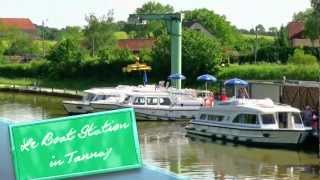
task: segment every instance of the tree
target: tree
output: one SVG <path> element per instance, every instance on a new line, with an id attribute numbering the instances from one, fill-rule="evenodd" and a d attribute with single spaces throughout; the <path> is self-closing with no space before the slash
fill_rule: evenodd
<path id="1" fill-rule="evenodd" d="M 144 37 L 142 38 L 151 37 L 157 37 L 165 33 L 166 31 L 166 25 L 163 21 L 155 20 L 150 20 L 144 25 L 127 25 L 125 28 L 128 34 L 133 34 L 137 37 Z M 160 3 L 151 1 L 142 5 L 142 7 L 136 9 L 135 13 L 140 14 L 161 14 L 172 13 L 174 12 L 174 8 L 172 6 L 168 5 L 164 5 Z M 131 32 L 132 30 L 136 32 L 135 33 Z"/>
<path id="2" fill-rule="evenodd" d="M 216 74 L 222 58 L 222 54 L 221 45 L 217 39 L 200 32 L 191 30 L 183 30 L 182 47 L 182 73 L 188 75 L 187 82 L 192 83 L 197 76 L 204 73 L 211 73 Z M 165 78 L 170 74 L 170 42 L 169 37 L 164 35 L 159 38 L 153 50 L 152 54 L 153 60 L 152 71 Z"/>
<path id="3" fill-rule="evenodd" d="M 81 27 L 77 26 L 67 26 L 67 27 L 60 30 L 59 35 L 59 40 L 68 39 L 74 39 L 74 40 L 79 42 L 83 40 L 84 36 L 83 32 L 82 31 Z"/>
<path id="4" fill-rule="evenodd" d="M 219 40 L 220 40 L 223 45 L 232 46 L 237 41 L 238 41 L 240 36 L 238 32 L 235 27 L 231 25 L 232 24 L 228 21 L 227 21 L 225 16 L 221 16 L 217 14 L 213 11 L 211 11 L 207 9 L 195 9 L 197 10 L 189 11 L 185 11 L 185 21 L 196 21 L 206 28 L 213 36 Z"/>
<path id="5" fill-rule="evenodd" d="M 288 31 L 286 27 L 282 26 L 281 26 L 276 39 L 275 42 L 278 46 L 283 47 L 289 47 Z"/>
<path id="6" fill-rule="evenodd" d="M 314 11 L 320 12 L 320 0 L 311 0 L 311 3 L 312 7 L 316 10 Z"/>
<path id="7" fill-rule="evenodd" d="M 48 53 L 47 59 L 51 62 L 55 64 L 73 62 L 77 62 L 81 61 L 82 58 L 83 60 L 83 52 L 79 44 L 76 40 L 72 39 L 65 39 L 61 41 Z"/>
<path id="8" fill-rule="evenodd" d="M 150 1 L 142 5 L 142 7 L 136 9 L 136 13 L 140 14 L 144 14 L 163 13 L 172 13 L 174 12 L 174 8 L 170 5 L 163 5 L 160 3 L 152 1 Z"/>
<path id="9" fill-rule="evenodd" d="M 264 34 L 265 33 L 265 29 L 263 25 L 262 24 L 258 24 L 256 27 L 256 31 L 260 34 Z"/>
<path id="10" fill-rule="evenodd" d="M 17 33 L 15 37 L 11 42 L 11 44 L 8 49 L 4 52 L 4 54 L 9 55 L 16 55 L 23 56 L 28 59 L 31 59 L 31 56 L 33 56 L 39 53 L 40 50 L 38 49 L 33 40 L 30 36 L 22 32 L 18 33 Z"/>
<path id="11" fill-rule="evenodd" d="M 276 34 L 277 36 L 278 28 L 276 27 L 271 27 L 268 29 L 269 33 L 270 33 L 275 36 Z"/>
<path id="12" fill-rule="evenodd" d="M 312 42 L 313 45 L 314 43 L 314 41 L 319 38 L 320 32 L 320 24 L 318 15 L 314 14 L 315 15 L 311 16 L 306 20 L 305 25 L 305 32 L 306 36 L 310 38 Z"/>
<path id="13" fill-rule="evenodd" d="M 311 8 L 309 8 L 304 11 L 299 12 L 294 14 L 293 17 L 293 21 L 297 21 L 306 22 L 307 19 L 313 14 L 314 10 Z"/>
<path id="14" fill-rule="evenodd" d="M 92 52 L 92 56 L 95 56 L 95 52 L 96 52 L 102 49 L 114 46 L 116 42 L 115 40 L 114 33 L 117 29 L 117 25 L 113 22 L 113 11 L 109 11 L 109 12 L 107 16 L 102 16 L 101 18 L 97 18 L 96 16 L 92 14 L 88 16 L 86 16 L 86 20 L 88 24 L 84 29 L 84 34 L 86 42 L 86 47 Z"/>

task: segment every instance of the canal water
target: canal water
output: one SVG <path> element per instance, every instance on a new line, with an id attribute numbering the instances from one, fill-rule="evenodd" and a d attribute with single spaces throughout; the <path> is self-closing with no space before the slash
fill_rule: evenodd
<path id="1" fill-rule="evenodd" d="M 138 126 L 141 148 L 144 163 L 151 164 L 171 171 L 179 174 L 188 176 L 196 180 L 227 179 L 320 179 L 320 170 L 319 161 L 316 154 L 304 151 L 285 150 L 256 148 L 243 146 L 237 146 L 231 143 L 225 144 L 219 141 L 213 142 L 209 139 L 194 136 L 186 137 L 184 127 L 187 122 L 153 122 L 139 121 Z M 6 118 L 18 121 L 23 121 L 38 120 L 50 118 L 66 116 L 62 103 L 63 98 L 16 93 L 6 93 L 0 92 L 0 117 Z"/>

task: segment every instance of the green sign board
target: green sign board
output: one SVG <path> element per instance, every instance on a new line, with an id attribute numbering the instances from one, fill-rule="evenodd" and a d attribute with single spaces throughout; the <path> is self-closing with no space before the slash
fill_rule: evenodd
<path id="1" fill-rule="evenodd" d="M 10 125 L 11 147 L 14 161 L 16 180 L 50 179 L 65 178 L 130 169 L 134 168 L 138 168 L 142 166 L 135 116 L 133 109 L 123 109 L 121 110 L 60 118 L 23 124 Z"/>

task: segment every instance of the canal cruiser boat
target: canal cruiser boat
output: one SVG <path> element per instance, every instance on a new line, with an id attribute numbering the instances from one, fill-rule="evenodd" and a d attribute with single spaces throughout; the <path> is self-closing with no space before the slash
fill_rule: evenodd
<path id="1" fill-rule="evenodd" d="M 104 100 L 111 96 L 113 96 L 108 93 L 106 93 L 107 89 L 93 88 L 94 89 L 89 89 L 84 91 L 85 95 L 82 98 L 82 100 L 74 101 L 76 100 L 69 100 L 63 101 L 63 105 L 66 111 L 70 114 L 78 114 L 89 113 L 93 111 L 93 109 L 90 105 L 90 103 L 95 101 Z"/>
<path id="2" fill-rule="evenodd" d="M 201 135 L 210 137 L 214 139 L 220 139 L 242 143 L 261 145 L 281 145 L 279 146 L 290 145 L 296 146 L 303 143 L 311 131 L 312 128 L 304 127 L 299 110 L 288 105 L 276 104 L 270 99 L 231 99 L 231 100 L 217 103 L 211 108 L 201 108 L 198 112 L 197 116 L 186 127 L 187 133 Z"/>
<path id="3" fill-rule="evenodd" d="M 189 95 L 178 95 L 167 92 L 131 92 L 133 93 L 128 93 L 124 101 L 120 103 L 113 104 L 113 108 L 115 109 L 131 107 L 134 108 L 137 119 L 142 120 L 190 120 L 195 117 L 197 113 L 202 106 L 203 102 L 203 98 L 197 98 L 193 96 Z"/>
<path id="4" fill-rule="evenodd" d="M 196 98 L 196 105 L 203 104 L 203 98 L 210 94 L 210 91 L 206 91 L 191 89 L 183 89 L 169 88 L 165 88 L 157 87 L 150 85 L 151 86 L 146 86 L 131 88 L 130 90 L 124 91 L 123 91 L 117 95 L 114 96 L 106 99 L 89 102 L 94 112 L 97 112 L 109 110 L 114 110 L 120 108 L 119 104 L 125 104 L 127 101 L 126 97 L 130 95 L 127 94 L 134 93 L 146 93 L 148 94 L 153 93 L 153 96 L 166 94 L 166 96 L 169 96 L 174 97 L 178 100 L 183 100 L 182 104 L 188 104 L 192 103 L 188 100 L 192 99 L 191 100 L 193 104 Z M 153 103 L 151 107 L 154 107 Z"/>

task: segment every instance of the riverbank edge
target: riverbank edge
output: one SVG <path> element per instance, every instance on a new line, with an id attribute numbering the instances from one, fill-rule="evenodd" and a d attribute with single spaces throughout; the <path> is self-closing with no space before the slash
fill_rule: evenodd
<path id="1" fill-rule="evenodd" d="M 84 95 L 83 91 L 73 90 L 61 89 L 51 88 L 47 88 L 36 86 L 26 86 L 14 85 L 10 85 L 0 84 L 0 91 L 3 92 L 15 92 L 32 94 L 36 94 L 53 96 L 69 98 L 73 98 L 80 99 Z"/>

